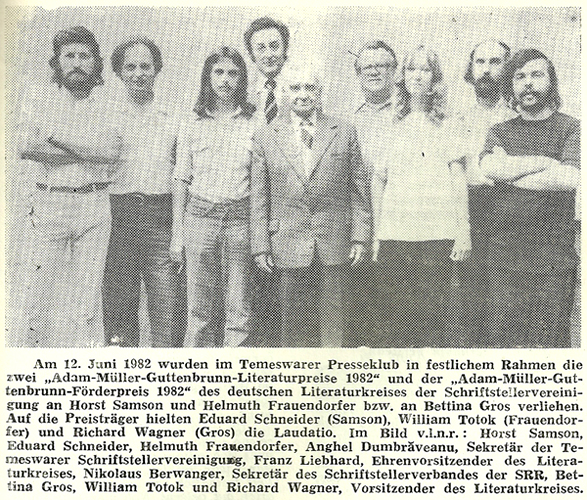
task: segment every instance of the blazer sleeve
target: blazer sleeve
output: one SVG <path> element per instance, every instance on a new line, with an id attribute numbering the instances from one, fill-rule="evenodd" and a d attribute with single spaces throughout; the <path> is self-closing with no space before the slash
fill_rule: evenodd
<path id="1" fill-rule="evenodd" d="M 251 251 L 253 256 L 271 251 L 268 227 L 270 200 L 270 193 L 269 176 L 266 158 L 259 134 L 257 131 L 253 136 L 251 146 L 252 154 L 251 177 Z"/>
<path id="2" fill-rule="evenodd" d="M 362 157 L 355 127 L 350 125 L 349 143 L 350 155 L 351 183 L 350 189 L 351 197 L 351 210 L 352 222 L 351 237 L 352 241 L 365 243 L 370 241 L 371 237 L 372 221 L 372 212 L 370 194 L 370 179 L 368 169 Z"/>

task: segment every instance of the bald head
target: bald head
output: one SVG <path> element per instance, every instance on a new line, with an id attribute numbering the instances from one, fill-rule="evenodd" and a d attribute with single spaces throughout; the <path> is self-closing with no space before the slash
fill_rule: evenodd
<path id="1" fill-rule="evenodd" d="M 320 106 L 322 90 L 322 79 L 319 72 L 314 65 L 308 64 L 288 67 L 283 73 L 285 94 L 288 98 L 291 110 L 300 116 L 304 117 L 308 117 Z"/>
<path id="2" fill-rule="evenodd" d="M 510 49 L 505 43 L 495 40 L 488 40 L 477 45 L 471 54 L 468 71 L 465 76 L 465 80 L 474 85 L 477 97 L 483 99 L 495 100 L 499 99 L 501 88 L 501 80 L 505 64 L 510 56 Z"/>

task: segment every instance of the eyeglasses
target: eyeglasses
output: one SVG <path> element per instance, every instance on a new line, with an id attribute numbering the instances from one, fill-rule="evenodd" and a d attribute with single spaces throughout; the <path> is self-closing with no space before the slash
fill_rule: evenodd
<path id="1" fill-rule="evenodd" d="M 364 66 L 360 68 L 361 73 L 362 72 L 371 71 L 375 70 L 380 73 L 385 71 L 392 67 L 393 67 L 393 65 L 389 63 L 384 63 L 386 64 L 373 64 Z"/>

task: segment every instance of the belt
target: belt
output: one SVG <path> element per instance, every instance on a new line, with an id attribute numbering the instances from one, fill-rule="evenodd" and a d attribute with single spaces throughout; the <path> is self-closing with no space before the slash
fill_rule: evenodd
<path id="1" fill-rule="evenodd" d="M 170 202 L 172 197 L 171 193 L 157 194 L 148 194 L 136 192 L 131 193 L 115 194 L 110 195 L 112 199 L 125 199 L 136 203 L 140 205 L 150 204 L 154 204 L 166 202 Z"/>
<path id="2" fill-rule="evenodd" d="M 35 184 L 39 190 L 51 192 L 57 192 L 77 194 L 85 194 L 105 189 L 109 186 L 110 182 L 98 182 L 77 187 L 63 186 L 50 186 L 40 183 Z"/>
<path id="3" fill-rule="evenodd" d="M 236 218 L 243 217 L 248 218 L 250 211 L 250 201 L 248 196 L 242 199 L 215 203 L 199 197 L 195 195 L 190 195 L 186 209 L 194 215 L 202 217 L 220 218 L 221 219 L 227 216 Z"/>

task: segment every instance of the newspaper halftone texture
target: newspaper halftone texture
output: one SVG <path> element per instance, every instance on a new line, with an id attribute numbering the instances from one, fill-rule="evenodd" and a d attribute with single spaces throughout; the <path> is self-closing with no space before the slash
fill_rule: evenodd
<path id="1" fill-rule="evenodd" d="M 195 8 L 83 7 L 7 11 L 6 186 L 6 345 L 12 347 L 362 347 L 580 347 L 580 208 L 573 184 L 579 165 L 580 67 L 580 12 L 578 8 L 446 8 L 322 7 L 318 9 L 219 7 Z M 523 49 L 536 48 L 553 64 L 561 106 L 552 99 L 553 73 L 543 95 L 530 82 L 527 100 L 544 98 L 554 113 L 540 120 L 544 128 L 519 126 L 519 109 L 502 97 L 491 103 L 491 85 L 465 77 L 471 65 L 483 65 L 476 48 L 493 39 L 502 65 Z M 495 176 L 490 183 L 479 183 L 479 156 L 496 154 L 498 147 L 509 157 L 544 156 L 559 163 L 537 168 L 535 163 L 511 178 Z M 260 25 L 247 42 L 245 34 L 256 21 L 267 17 L 279 23 Z M 292 87 L 286 76 L 318 74 L 318 79 L 300 76 Z M 530 177 L 553 167 L 554 177 Z"/>

